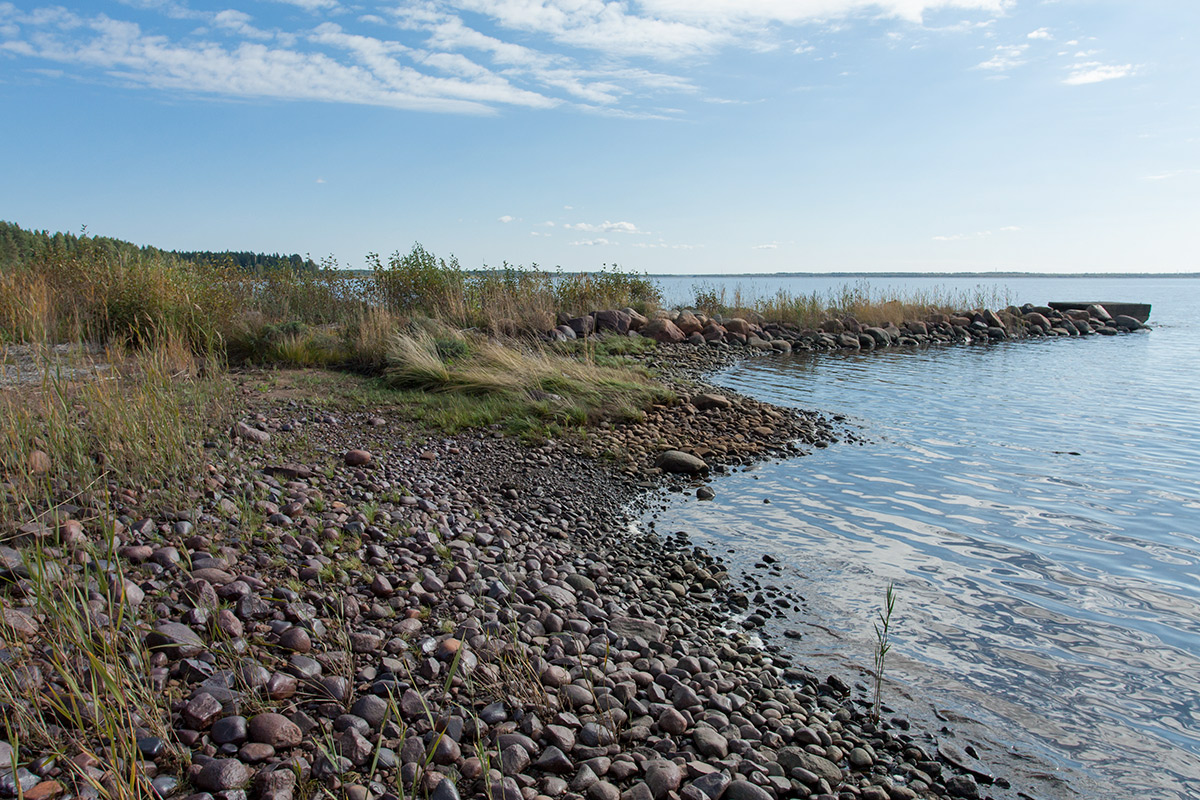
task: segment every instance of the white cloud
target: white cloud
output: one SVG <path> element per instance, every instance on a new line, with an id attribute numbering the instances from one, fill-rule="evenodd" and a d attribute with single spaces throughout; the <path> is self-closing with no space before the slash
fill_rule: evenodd
<path id="1" fill-rule="evenodd" d="M 545 109 L 563 107 L 594 114 L 634 119 L 672 119 L 683 113 L 658 99 L 664 95 L 699 95 L 693 63 L 725 49 L 761 52 L 785 48 L 807 54 L 813 47 L 791 28 L 817 25 L 824 36 L 864 19 L 888 19 L 919 23 L 928 10 L 958 9 L 992 17 L 1003 13 L 1013 0 L 639 0 L 411 0 L 389 9 L 335 0 L 272 0 L 306 12 L 280 15 L 279 28 L 260 30 L 243 10 L 197 11 L 180 0 L 120 0 L 136 23 L 99 14 L 89 19 L 57 7 L 23 13 L 0 1 L 0 52 L 85 67 L 126 85 L 243 98 L 297 99 L 388 106 L 400 109 L 483 114 L 508 106 Z M 163 18 L 196 20 L 206 26 L 182 31 L 161 23 Z M 686 67 L 655 69 L 633 60 L 647 58 L 670 64 L 686 58 Z M 333 16 L 348 20 L 346 29 L 329 21 Z M 206 32 L 219 43 L 202 40 Z M 159 15 L 154 23 L 141 17 Z"/>
<path id="2" fill-rule="evenodd" d="M 570 243 L 573 246 L 604 246 L 618 244 L 614 242 L 602 237 L 592 239 L 575 241 Z"/>
<path id="3" fill-rule="evenodd" d="M 635 224 L 625 221 L 612 222 L 606 221 L 600 224 L 580 223 L 568 223 L 563 226 L 569 229 L 592 233 L 613 233 L 636 234 L 643 234 L 648 232 L 640 230 Z"/>
<path id="4" fill-rule="evenodd" d="M 325 11 L 337 9 L 341 6 L 336 0 L 274 0 L 274 2 L 295 6 L 309 12 Z"/>
<path id="5" fill-rule="evenodd" d="M 1142 176 L 1142 180 L 1153 181 L 1157 181 L 1168 180 L 1184 176 L 1200 174 L 1200 169 L 1180 169 Z"/>
<path id="6" fill-rule="evenodd" d="M 499 216 L 498 221 L 505 224 L 513 222 L 516 218 L 510 215 L 505 215 Z"/>
<path id="7" fill-rule="evenodd" d="M 315 182 L 317 184 L 324 184 L 327 182 L 324 178 L 320 177 L 318 177 Z"/>
<path id="8" fill-rule="evenodd" d="M 972 233 L 961 233 L 946 235 L 936 235 L 931 237 L 931 241 L 950 242 L 964 241 L 966 240 L 984 238 L 992 236 L 997 232 L 1005 233 L 1021 231 L 1020 226 L 1010 226 L 999 227 L 996 231 L 988 230 L 977 231 Z"/>
<path id="9" fill-rule="evenodd" d="M 227 9 L 217 13 L 213 18 L 213 24 L 218 27 L 249 38 L 258 39 L 269 39 L 273 37 L 271 33 L 261 30 L 250 24 L 253 18 L 243 12 L 231 9 Z"/>
<path id="10" fill-rule="evenodd" d="M 1117 65 L 1108 65 L 1098 62 L 1085 62 L 1076 64 L 1071 67 L 1071 73 L 1062 82 L 1068 85 L 1084 85 L 1122 78 L 1135 74 L 1136 68 L 1133 64 Z"/>
<path id="11" fill-rule="evenodd" d="M 166 36 L 143 33 L 139 25 L 100 15 L 87 20 L 52 13 L 33 35 L 0 41 L 0 50 L 62 63 L 92 66 L 125 83 L 166 90 L 192 91 L 227 96 L 313 100 L 394 107 L 403 109 L 467 113 L 491 113 L 494 105 L 507 104 L 538 108 L 552 107 L 561 101 L 512 85 L 505 78 L 481 68 L 467 79 L 426 74 L 400 61 L 409 49 L 395 42 L 348 34 L 332 23 L 321 23 L 307 39 L 311 43 L 334 48 L 350 55 L 348 64 L 330 54 L 245 41 L 228 48 L 206 41 L 171 42 Z M 245 21 L 237 14 L 225 18 L 231 26 Z"/>
<path id="12" fill-rule="evenodd" d="M 753 245 L 751 249 L 758 250 L 773 250 L 778 249 L 779 245 L 776 243 L 768 243 L 764 244 Z"/>
<path id="13" fill-rule="evenodd" d="M 1027 38 L 1033 40 L 1048 40 L 1053 38 L 1053 37 L 1048 28 L 1042 27 L 1027 34 Z"/>
<path id="14" fill-rule="evenodd" d="M 1026 63 L 1023 57 L 1029 45 L 1023 44 L 1021 45 L 1002 45 L 996 47 L 993 56 L 989 59 L 976 65 L 974 69 L 988 70 L 1002 72 L 1013 69 Z"/>
<path id="15" fill-rule="evenodd" d="M 824 22 L 854 16 L 864 12 L 870 12 L 882 17 L 901 19 L 919 24 L 927 11 L 954 8 L 992 13 L 1000 13 L 1013 5 L 1012 0 L 808 0 L 802 3 L 795 0 L 757 0 L 750 2 L 743 0 L 643 0 L 642 5 L 649 11 L 696 22 L 732 24 L 774 22 L 788 24 L 817 21 Z"/>

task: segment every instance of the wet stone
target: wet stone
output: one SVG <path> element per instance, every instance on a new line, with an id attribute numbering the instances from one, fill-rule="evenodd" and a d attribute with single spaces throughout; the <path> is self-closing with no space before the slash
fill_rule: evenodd
<path id="1" fill-rule="evenodd" d="M 136 740 L 136 744 L 142 757 L 149 760 L 155 760 L 166 751 L 166 743 L 161 737 L 143 737 Z"/>
<path id="2" fill-rule="evenodd" d="M 247 721 L 245 717 L 239 716 L 229 716 L 221 719 L 214 723 L 210 732 L 210 737 L 214 744 L 220 745 L 233 743 L 239 744 L 245 741 L 247 736 Z"/>

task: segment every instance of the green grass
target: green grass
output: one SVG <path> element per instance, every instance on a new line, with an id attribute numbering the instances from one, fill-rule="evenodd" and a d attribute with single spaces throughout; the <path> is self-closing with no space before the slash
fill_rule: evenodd
<path id="1" fill-rule="evenodd" d="M 604 420 L 637 420 L 651 404 L 670 401 L 672 395 L 641 370 L 627 366 L 608 366 L 538 347 L 493 341 L 444 329 L 434 332 L 419 332 L 395 337 L 384 382 L 402 394 L 403 402 L 417 417 L 446 432 L 501 424 L 510 433 L 533 439 L 557 435 Z"/>

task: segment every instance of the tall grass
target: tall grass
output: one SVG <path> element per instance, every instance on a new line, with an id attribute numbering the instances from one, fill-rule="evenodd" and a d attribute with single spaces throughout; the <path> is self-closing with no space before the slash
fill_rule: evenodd
<path id="1" fill-rule="evenodd" d="M 710 314 L 723 314 L 727 316 L 760 315 L 765 321 L 794 324 L 800 327 L 816 327 L 824 320 L 832 318 L 853 317 L 863 324 L 884 326 L 888 324 L 898 325 L 909 320 L 923 320 L 934 314 L 951 314 L 960 311 L 1002 308 L 1011 303 L 1008 292 L 998 287 L 981 285 L 968 290 L 952 289 L 899 291 L 877 288 L 864 280 L 824 292 L 796 293 L 780 288 L 775 294 L 763 297 L 751 296 L 738 285 L 731 289 L 704 284 L 693 286 L 695 308 Z"/>
<path id="2" fill-rule="evenodd" d="M 630 420 L 642 418 L 645 407 L 669 399 L 669 393 L 642 371 L 626 367 L 606 366 L 514 342 L 504 343 L 438 326 L 394 336 L 384 379 L 391 387 L 411 393 L 412 406 L 423 408 L 439 427 L 453 429 L 500 423 L 516 434 L 538 437 L 608 419 Z"/>
<path id="3" fill-rule="evenodd" d="M 105 371 L 89 371 L 86 361 L 44 362 L 41 382 L 7 388 L 0 398 L 0 540 L 18 545 L 24 562 L 20 610 L 0 599 L 0 693 L 1 736 L 26 755 L 51 756 L 81 785 L 90 784 L 97 797 L 130 800 L 154 796 L 137 740 L 159 736 L 174 753 L 168 696 L 152 676 L 150 655 L 142 639 L 145 629 L 116 552 L 115 511 L 108 504 L 109 492 L 153 490 L 169 503 L 184 497 L 203 475 L 203 443 L 224 420 L 222 382 L 212 377 L 199 378 L 191 350 L 185 341 L 166 339 L 151 348 L 126 353 L 113 349 L 103 356 Z M 81 524 L 68 538 L 60 522 L 69 513 Z M 93 759 L 99 771 L 89 770 L 82 753 Z"/>
<path id="4" fill-rule="evenodd" d="M 221 418 L 224 399 L 221 381 L 201 377 L 189 349 L 180 342 L 165 341 L 154 349 L 127 353 L 112 348 L 100 358 L 107 368 L 79 381 L 68 377 L 76 368 L 88 373 L 88 363 L 66 364 L 44 360 L 39 384 L 8 388 L 0 397 L 0 467 L 6 476 L 4 519 L 10 523 L 21 510 L 19 506 L 39 498 L 46 488 L 59 483 L 72 486 L 100 485 L 113 476 L 137 485 L 196 469 L 201 462 L 203 442 L 211 427 Z M 31 473 L 28 467 L 31 454 L 37 450 L 48 455 L 48 469 Z"/>
<path id="5" fill-rule="evenodd" d="M 180 338 L 198 351 L 211 351 L 244 302 L 237 282 L 227 270 L 212 266 L 188 264 L 173 258 L 104 248 L 85 236 L 73 250 L 50 252 L 40 259 L 3 265 L 0 275 L 0 337 L 11 342 L 120 341 L 143 347 L 165 338 Z"/>
<path id="6" fill-rule="evenodd" d="M 506 264 L 498 269 L 464 270 L 455 258 L 441 259 L 416 244 L 408 254 L 393 253 L 386 265 L 375 254 L 369 255 L 377 297 L 386 308 L 399 315 L 432 317 L 460 327 L 474 327 L 494 333 L 510 335 L 521 332 L 542 331 L 552 327 L 557 312 L 575 316 L 597 309 L 632 307 L 642 310 L 654 307 L 662 299 L 659 287 L 649 277 L 621 271 L 616 265 L 589 273 L 549 273 L 535 266 L 525 267 Z"/>

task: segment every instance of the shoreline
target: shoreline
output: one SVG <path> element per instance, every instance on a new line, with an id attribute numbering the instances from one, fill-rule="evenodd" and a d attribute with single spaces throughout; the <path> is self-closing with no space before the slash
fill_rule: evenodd
<path id="1" fill-rule="evenodd" d="M 855 435 L 835 418 L 772 406 L 708 386 L 707 374 L 767 349 L 679 347 L 657 350 L 649 359 L 684 396 L 674 405 L 654 408 L 642 424 L 602 427 L 585 437 L 528 447 L 489 430 L 426 438 L 377 409 L 332 413 L 298 393 L 255 397 L 253 376 L 242 376 L 244 420 L 229 443 L 212 442 L 213 466 L 192 507 L 167 509 L 144 506 L 132 487 L 114 487 L 111 498 L 92 497 L 31 538 L 45 538 L 68 572 L 106 539 L 119 560 L 97 565 L 110 588 L 91 595 L 87 612 L 97 624 L 127 624 L 152 651 L 146 681 L 171 701 L 165 729 L 139 723 L 140 772 L 162 797 L 294 799 L 317 784 L 357 800 L 427 792 L 438 800 L 485 796 L 500 800 L 564 797 L 592 800 L 754 800 L 835 796 L 839 789 L 864 799 L 963 796 L 1013 788 L 969 754 L 900 719 L 871 723 L 852 687 L 839 677 L 820 678 L 766 645 L 756 648 L 745 634 L 721 630 L 750 599 L 735 591 L 720 561 L 680 540 L 629 532 L 632 507 L 652 504 L 659 492 L 700 487 L 699 474 L 665 478 L 650 464 L 663 445 L 704 445 L 712 474 Z M 54 798 L 113 780 L 85 753 L 63 753 L 73 764 L 31 759 L 25 749 L 16 776 L 26 797 Z M 44 618 L 8 597 L 2 610 L 15 637 L 3 648 L 9 659 L 20 641 L 37 643 Z M 16 550 L 4 550 L 4 574 L 21 598 L 36 595 L 38 578 Z M 30 698 L 48 688 L 53 671 L 25 669 L 16 690 Z M 191 761 L 181 785 L 172 766 Z M 124 623 L 122 609 L 147 620 Z"/>

